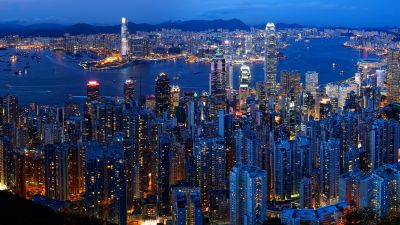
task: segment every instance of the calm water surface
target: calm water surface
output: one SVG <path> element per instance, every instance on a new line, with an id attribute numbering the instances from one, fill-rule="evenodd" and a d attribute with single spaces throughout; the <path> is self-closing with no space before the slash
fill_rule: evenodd
<path id="1" fill-rule="evenodd" d="M 110 71 L 85 71 L 76 64 L 80 61 L 68 56 L 45 51 L 35 53 L 42 58 L 39 62 L 29 57 L 18 56 L 18 62 L 8 67 L 10 54 L 14 53 L 13 48 L 0 52 L 0 94 L 4 95 L 8 93 L 18 95 L 21 103 L 37 102 L 42 103 L 63 103 L 68 96 L 86 96 L 86 81 L 92 79 L 97 79 L 101 84 L 101 94 L 109 96 L 122 96 L 122 85 L 125 80 L 131 77 L 137 80 L 137 92 L 146 95 L 154 93 L 155 76 L 161 72 L 167 73 L 174 84 L 178 84 L 182 90 L 208 91 L 208 83 L 210 67 L 207 63 L 187 64 L 183 61 L 156 62 L 135 64 L 128 67 Z M 356 70 L 355 64 L 362 56 L 360 52 L 341 46 L 345 39 L 340 38 L 336 39 L 312 39 L 309 43 L 301 42 L 291 42 L 289 47 L 283 50 L 286 59 L 279 62 L 278 71 L 285 70 L 297 70 L 301 72 L 304 80 L 304 73 L 309 70 L 315 70 L 319 72 L 319 80 L 321 84 L 341 80 L 353 76 Z M 253 83 L 263 80 L 263 64 L 253 64 L 251 68 L 253 76 Z M 234 67 L 234 85 L 238 87 L 239 65 Z M 29 67 L 26 75 L 23 68 L 29 61 Z M 337 67 L 333 70 L 332 63 L 336 63 Z M 22 75 L 14 74 L 21 69 Z M 13 71 L 2 71 L 10 67 Z M 341 70 L 345 72 L 341 75 Z"/>

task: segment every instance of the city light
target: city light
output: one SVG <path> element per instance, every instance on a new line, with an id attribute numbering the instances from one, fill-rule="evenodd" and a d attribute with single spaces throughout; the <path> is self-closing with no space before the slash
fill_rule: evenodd
<path id="1" fill-rule="evenodd" d="M 379 20 L 372 16 L 363 25 L 350 20 L 350 12 L 361 11 L 361 5 L 342 12 L 335 7 L 325 7 L 315 3 L 308 11 L 300 1 L 296 5 L 296 15 L 279 20 L 278 11 L 293 12 L 289 4 L 267 10 L 258 19 L 254 5 L 243 5 L 243 10 L 223 9 L 225 16 L 237 15 L 241 19 L 196 18 L 181 22 L 178 17 L 189 12 L 195 18 L 197 8 L 201 11 L 201 2 L 186 11 L 184 2 L 170 11 L 170 4 L 140 4 L 129 18 L 118 14 L 111 6 L 131 8 L 129 3 L 106 5 L 100 13 L 94 4 L 85 16 L 92 19 L 83 23 L 66 25 L 29 22 L 0 24 L 0 199 L 16 199 L 19 208 L 7 214 L 21 216 L 13 221 L 34 221 L 34 216 L 56 218 L 53 222 L 74 223 L 75 218 L 95 224 L 141 225 L 264 224 L 356 224 L 364 216 L 374 225 L 384 221 L 394 225 L 400 218 L 400 41 L 398 21 L 386 21 L 387 12 L 379 7 Z M 23 8 L 16 6 L 13 14 L 29 18 L 48 7 L 38 4 L 42 10 L 32 8 L 28 14 L 19 13 Z M 157 22 L 171 11 L 177 16 L 160 24 L 147 24 L 143 15 Z M 68 12 L 72 24 L 75 11 L 61 4 L 63 10 L 56 10 L 63 22 L 62 11 Z M 347 13 L 350 27 L 335 23 Z M 300 23 L 319 16 L 314 25 Z M 383 25 L 378 28 L 361 28 L 371 24 Z M 238 6 L 238 0 L 230 0 L 227 5 Z M 265 16 L 271 15 L 277 21 L 269 22 Z M 215 2 L 211 8 L 219 8 L 221 3 Z M 16 205 L 11 202 L 3 211 Z M 3 18 L 8 21 L 10 14 L 6 13 Z M 364 3 L 362 9 L 373 3 Z"/>

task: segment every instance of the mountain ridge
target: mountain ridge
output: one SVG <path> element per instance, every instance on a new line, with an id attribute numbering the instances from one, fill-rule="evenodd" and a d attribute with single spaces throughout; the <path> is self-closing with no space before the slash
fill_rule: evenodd
<path id="1" fill-rule="evenodd" d="M 0 36 L 14 35 L 27 36 L 40 36 L 53 37 L 62 36 L 67 33 L 71 35 L 84 35 L 106 33 L 120 33 L 120 25 L 94 25 L 87 23 L 78 23 L 70 25 L 62 25 L 55 23 L 46 23 L 22 24 L 17 21 L 0 23 Z M 209 20 L 198 20 L 176 21 L 170 21 L 156 24 L 128 22 L 128 32 L 133 33 L 139 31 L 144 31 L 146 32 L 164 29 L 179 29 L 185 31 L 191 31 L 196 32 L 210 30 L 223 29 L 232 31 L 235 30 L 248 30 L 252 27 L 264 29 L 265 25 L 262 24 L 258 25 L 250 25 L 246 24 L 240 20 L 235 18 L 233 19 L 225 20 L 221 19 Z M 276 23 L 277 28 L 297 28 L 314 27 L 312 26 L 306 26 L 298 24 Z M 384 28 L 376 28 L 387 30 L 391 29 L 389 26 Z"/>

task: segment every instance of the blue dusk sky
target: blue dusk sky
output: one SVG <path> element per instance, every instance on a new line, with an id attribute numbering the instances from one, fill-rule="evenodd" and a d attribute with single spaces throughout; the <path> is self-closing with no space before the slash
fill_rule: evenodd
<path id="1" fill-rule="evenodd" d="M 144 22 L 154 24 L 169 21 L 200 19 L 226 19 L 237 18 L 248 24 L 262 24 L 268 21 L 309 25 L 330 26 L 370 27 L 393 26 L 400 26 L 400 0 L 0 0 L 0 22 L 11 21 L 22 21 L 31 23 L 46 22 L 69 24 L 81 22 L 96 24 L 118 24 L 121 16 L 126 16 L 130 21 L 139 23 Z"/>

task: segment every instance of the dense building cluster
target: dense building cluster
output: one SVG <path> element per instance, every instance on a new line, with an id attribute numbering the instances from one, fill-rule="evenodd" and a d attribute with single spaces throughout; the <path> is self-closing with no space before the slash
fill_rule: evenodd
<path id="1" fill-rule="evenodd" d="M 120 87 L 123 97 L 105 97 L 101 95 L 101 83 L 88 80 L 86 102 L 69 101 L 59 105 L 19 105 L 17 96 L 9 95 L 0 99 L 0 186 L 20 196 L 35 199 L 40 194 L 50 201 L 72 202 L 73 209 L 103 220 L 123 225 L 133 222 L 184 225 L 218 224 L 261 225 L 271 217 L 280 217 L 283 224 L 334 224 L 342 222 L 346 210 L 350 207 L 372 207 L 378 216 L 383 216 L 392 211 L 400 212 L 400 123 L 400 52 L 391 50 L 383 62 L 359 61 L 359 70 L 352 79 L 325 85 L 318 85 L 318 72 L 310 71 L 305 74 L 306 80 L 302 84 L 300 72 L 294 71 L 282 71 L 277 80 L 277 36 L 274 24 L 268 22 L 265 32 L 265 78 L 252 87 L 250 66 L 242 65 L 239 75 L 239 90 L 233 89 L 229 50 L 223 46 L 214 52 L 210 64 L 209 91 L 204 93 L 188 92 L 181 93 L 179 86 L 174 85 L 167 74 L 161 73 L 156 78 L 154 95 L 145 97 L 135 92 L 135 80 L 129 79 Z M 122 51 L 127 55 L 127 41 L 123 40 Z M 126 39 L 126 28 L 123 24 L 122 39 Z M 140 39 L 135 44 L 142 46 Z"/>

